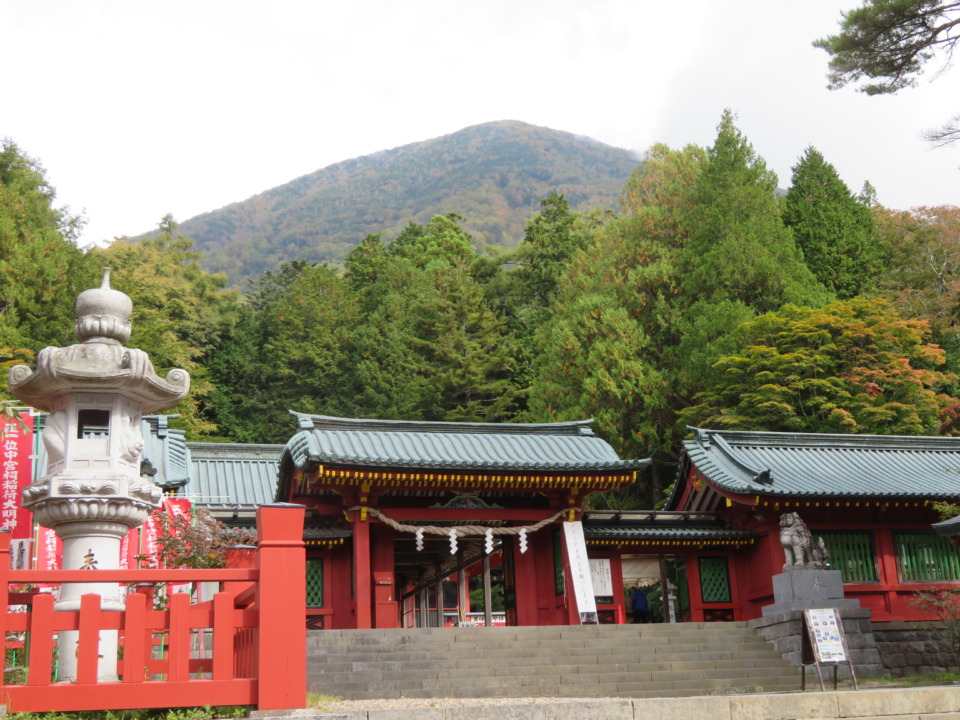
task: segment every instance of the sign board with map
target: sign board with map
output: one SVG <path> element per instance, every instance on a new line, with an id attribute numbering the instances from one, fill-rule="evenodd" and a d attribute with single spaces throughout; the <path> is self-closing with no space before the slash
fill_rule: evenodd
<path id="1" fill-rule="evenodd" d="M 835 608 L 827 609 L 809 609 L 804 611 L 805 623 L 811 644 L 815 661 L 821 663 L 839 663 L 848 662 L 846 642 L 841 621 Z"/>
<path id="2" fill-rule="evenodd" d="M 804 667 L 815 664 L 822 691 L 824 687 L 823 680 L 820 670 L 820 664 L 832 664 L 834 668 L 834 688 L 837 688 L 837 665 L 847 664 L 856 689 L 857 683 L 847 644 L 839 611 L 835 608 L 819 608 L 803 610 L 804 635 L 802 663 Z M 803 686 L 805 690 L 805 672 Z"/>

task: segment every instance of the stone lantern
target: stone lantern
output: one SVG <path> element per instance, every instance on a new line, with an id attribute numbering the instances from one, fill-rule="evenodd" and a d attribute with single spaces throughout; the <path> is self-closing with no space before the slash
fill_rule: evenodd
<path id="1" fill-rule="evenodd" d="M 48 456 L 47 473 L 23 490 L 23 506 L 33 511 L 37 523 L 54 530 L 63 542 L 63 569 L 118 569 L 121 542 L 131 528 L 139 527 L 161 503 L 162 491 L 148 478 L 141 477 L 140 457 L 144 444 L 141 432 L 141 416 L 170 408 L 188 394 L 189 374 L 181 369 L 173 369 L 163 378 L 158 376 L 145 352 L 122 345 L 130 338 L 132 303 L 127 294 L 109 288 L 109 268 L 105 268 L 101 288 L 83 291 L 76 300 L 77 319 L 74 330 L 78 343 L 65 348 L 47 347 L 38 353 L 36 370 L 20 364 L 9 371 L 9 386 L 13 395 L 26 404 L 49 413 L 41 436 Z M 119 586 L 95 582 L 64 584 L 55 607 L 62 610 L 78 610 L 81 595 L 92 592 L 101 595 L 102 609 L 122 609 Z M 116 631 L 102 631 L 98 677 L 103 680 L 116 679 Z M 59 661 L 61 680 L 73 680 L 76 673 L 76 633 L 61 633 Z"/>

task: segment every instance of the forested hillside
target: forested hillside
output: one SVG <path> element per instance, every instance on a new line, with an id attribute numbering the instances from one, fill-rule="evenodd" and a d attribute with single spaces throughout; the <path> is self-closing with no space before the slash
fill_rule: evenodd
<path id="1" fill-rule="evenodd" d="M 453 134 L 338 163 L 248 199 L 182 222 L 181 231 L 194 239 L 207 271 L 228 273 L 232 286 L 239 287 L 283 260 L 295 258 L 339 264 L 366 234 L 379 232 L 390 241 L 410 222 L 426 223 L 436 214 L 456 212 L 464 218 L 463 225 L 477 245 L 515 246 L 523 236 L 523 223 L 537 208 L 539 200 L 553 190 L 564 194 L 572 208 L 615 207 L 617 195 L 638 161 L 634 154 L 583 137 L 513 121 L 502 121 L 470 127 Z"/>
<path id="2" fill-rule="evenodd" d="M 176 409 L 191 439 L 283 443 L 295 429 L 288 411 L 402 419 L 535 422 L 595 418 L 595 429 L 625 457 L 653 457 L 649 472 L 629 491 L 597 500 L 623 507 L 654 504 L 675 476 L 678 446 L 689 425 L 774 431 L 952 435 L 960 432 L 958 309 L 960 305 L 960 209 L 951 205 L 895 212 L 878 205 L 869 187 L 855 195 L 816 148 L 799 148 L 787 193 L 777 193 L 778 180 L 727 112 L 721 118 L 711 147 L 651 147 L 620 188 L 617 212 L 577 212 L 564 192 L 547 190 L 526 219 L 521 242 L 509 252 L 486 254 L 454 207 L 396 230 L 390 223 L 362 237 L 336 268 L 316 262 L 294 247 L 280 253 L 243 295 L 227 287 L 227 277 L 203 269 L 204 255 L 182 227 L 164 217 L 155 236 L 81 253 L 70 240 L 76 220 L 57 207 L 41 166 L 8 141 L 0 153 L 0 347 L 2 363 L 30 362 L 41 346 L 69 344 L 75 293 L 96 283 L 97 267 L 112 266 L 114 286 L 130 294 L 134 304 L 132 346 L 147 350 L 159 370 L 184 366 L 194 379 L 190 398 Z M 586 197 L 599 197 L 584 180 L 570 181 Z"/>

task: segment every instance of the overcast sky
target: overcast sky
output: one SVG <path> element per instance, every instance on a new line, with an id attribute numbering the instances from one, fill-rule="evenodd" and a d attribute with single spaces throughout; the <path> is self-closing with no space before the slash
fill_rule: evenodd
<path id="1" fill-rule="evenodd" d="M 513 119 L 588 136 L 615 146 L 642 151 L 654 143 L 710 145 L 725 106 L 737 113 L 738 125 L 787 188 L 791 169 L 806 146 L 815 145 L 855 192 L 869 179 L 884 205 L 895 208 L 959 203 L 960 146 L 934 151 L 920 134 L 960 113 L 960 71 L 952 70 L 892 97 L 869 97 L 850 88 L 830 92 L 826 87 L 827 54 L 810 42 L 835 31 L 842 10 L 854 8 L 861 0 L 687 0 L 681 4 L 649 0 L 339 0 L 163 0 L 0 0 L 0 68 L 0 132 L 42 163 L 61 203 L 88 216 L 81 245 L 150 230 L 169 211 L 179 221 L 248 197 L 338 161 L 446 134 L 487 121 Z"/>

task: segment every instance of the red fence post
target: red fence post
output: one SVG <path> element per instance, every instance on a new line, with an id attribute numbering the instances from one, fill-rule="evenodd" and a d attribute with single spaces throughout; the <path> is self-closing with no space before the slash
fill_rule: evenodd
<path id="1" fill-rule="evenodd" d="M 261 506 L 257 513 L 257 565 L 259 572 L 256 603 L 259 610 L 259 624 L 257 661 L 258 695 L 258 710 L 301 708 L 306 706 L 305 549 L 303 538 L 304 506 L 285 503 Z"/>

